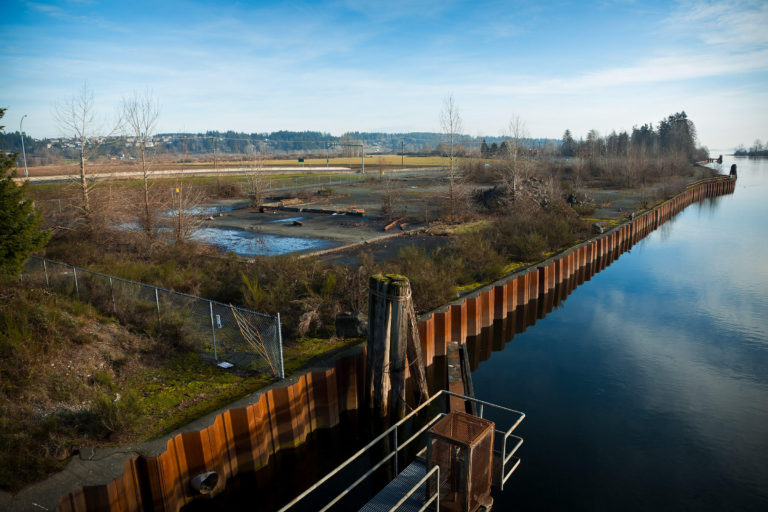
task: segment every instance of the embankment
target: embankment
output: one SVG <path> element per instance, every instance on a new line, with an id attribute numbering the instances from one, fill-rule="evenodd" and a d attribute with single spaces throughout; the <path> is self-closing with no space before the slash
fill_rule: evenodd
<path id="1" fill-rule="evenodd" d="M 327 370 L 310 372 L 292 379 L 290 385 L 264 392 L 256 402 L 244 408 L 232 409 L 218 415 L 210 426 L 199 431 L 180 434 L 168 440 L 165 451 L 156 457 L 136 457 L 126 462 L 121 476 L 105 484 L 86 486 L 66 493 L 57 505 L 61 511 L 119 511 L 152 510 L 175 511 L 199 495 L 189 483 L 193 476 L 213 470 L 220 476 L 215 491 L 224 488 L 226 480 L 237 474 L 262 468 L 279 449 L 298 446 L 312 431 L 337 425 L 342 412 L 357 409 L 362 403 L 366 359 L 363 352 L 338 360 Z M 695 182 L 684 192 L 655 208 L 595 238 L 563 252 L 548 260 L 499 280 L 421 318 L 418 325 L 425 361 L 432 373 L 441 371 L 438 367 L 446 353 L 446 343 L 452 339 L 465 343 L 471 337 L 483 341 L 472 346 L 474 364 L 489 357 L 492 350 L 503 348 L 504 341 L 534 323 L 568 295 L 576 286 L 604 268 L 639 241 L 690 204 L 703 199 L 733 193 L 736 183 L 724 176 Z"/>

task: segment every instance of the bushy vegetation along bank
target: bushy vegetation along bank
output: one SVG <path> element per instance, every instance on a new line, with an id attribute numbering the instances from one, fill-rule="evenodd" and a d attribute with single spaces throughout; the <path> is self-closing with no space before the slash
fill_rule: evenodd
<path id="1" fill-rule="evenodd" d="M 29 289 L 15 284 L 0 284 L 0 442 L 0 489 L 14 491 L 59 469 L 84 446 L 102 446 L 144 441 L 169 432 L 260 388 L 272 380 L 263 376 L 226 371 L 201 360 L 196 353 L 183 348 L 184 342 L 171 332 L 139 328 L 133 324 L 125 325 L 87 305 L 42 289 Z M 317 355 L 341 346 L 337 341 L 311 339 L 286 351 L 286 370 L 291 373 Z"/>

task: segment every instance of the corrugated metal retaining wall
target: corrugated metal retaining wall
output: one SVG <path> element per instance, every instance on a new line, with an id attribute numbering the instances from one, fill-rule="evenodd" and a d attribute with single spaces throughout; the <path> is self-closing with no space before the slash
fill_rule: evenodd
<path id="1" fill-rule="evenodd" d="M 342 412 L 357 409 L 362 400 L 366 357 L 361 354 L 337 360 L 331 369 L 304 374 L 293 384 L 264 393 L 256 403 L 245 408 L 228 410 L 217 417 L 212 425 L 198 432 L 180 434 L 168 441 L 166 451 L 157 457 L 138 457 L 126 462 L 123 475 L 105 485 L 83 487 L 62 497 L 58 509 L 65 512 L 154 510 L 174 512 L 197 496 L 189 484 L 191 477 L 206 471 L 218 471 L 220 478 L 217 488 L 223 488 L 227 480 L 240 472 L 254 471 L 266 465 L 272 455 L 282 448 L 291 448 L 302 444 L 312 431 L 337 425 Z M 479 336 L 483 328 L 496 324 L 502 331 L 493 339 L 500 340 L 531 325 L 583 281 L 603 269 L 641 239 L 695 201 L 730 193 L 735 190 L 735 181 L 719 177 L 698 182 L 676 197 L 626 223 L 538 265 L 505 278 L 425 316 L 418 323 L 425 363 L 430 367 L 437 357 L 445 357 L 447 341 L 455 340 L 465 343 L 468 337 Z M 491 348 L 500 349 L 497 342 L 475 343 L 474 363 L 489 358 Z M 516 310 L 522 316 L 515 321 L 507 321 Z M 528 305 L 539 297 L 543 299 L 532 308 Z M 561 296 L 545 292 L 559 288 Z"/>

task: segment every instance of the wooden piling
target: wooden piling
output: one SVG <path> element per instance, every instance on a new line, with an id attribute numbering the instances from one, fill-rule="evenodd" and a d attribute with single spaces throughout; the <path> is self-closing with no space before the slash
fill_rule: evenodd
<path id="1" fill-rule="evenodd" d="M 368 368 L 367 391 L 372 409 L 381 417 L 400 418 L 404 416 L 406 407 L 406 363 L 410 359 L 410 374 L 416 378 L 418 395 L 423 399 L 427 397 L 426 378 L 417 325 L 411 299 L 410 283 L 406 277 L 392 274 L 384 275 L 379 274 L 370 277 L 369 314 L 369 334 L 367 342 L 368 355 L 367 360 Z"/>

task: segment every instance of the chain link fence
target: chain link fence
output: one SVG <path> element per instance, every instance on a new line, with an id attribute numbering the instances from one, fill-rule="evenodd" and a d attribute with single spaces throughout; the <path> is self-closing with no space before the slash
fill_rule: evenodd
<path id="1" fill-rule="evenodd" d="M 21 274 L 21 280 L 32 285 L 45 286 L 59 293 L 71 296 L 117 318 L 122 323 L 169 334 L 200 354 L 203 358 L 223 364 L 227 363 L 256 372 L 269 373 L 280 379 L 284 378 L 283 349 L 279 314 L 274 316 L 264 314 L 210 300 L 104 274 L 34 256 L 30 256 Z"/>

